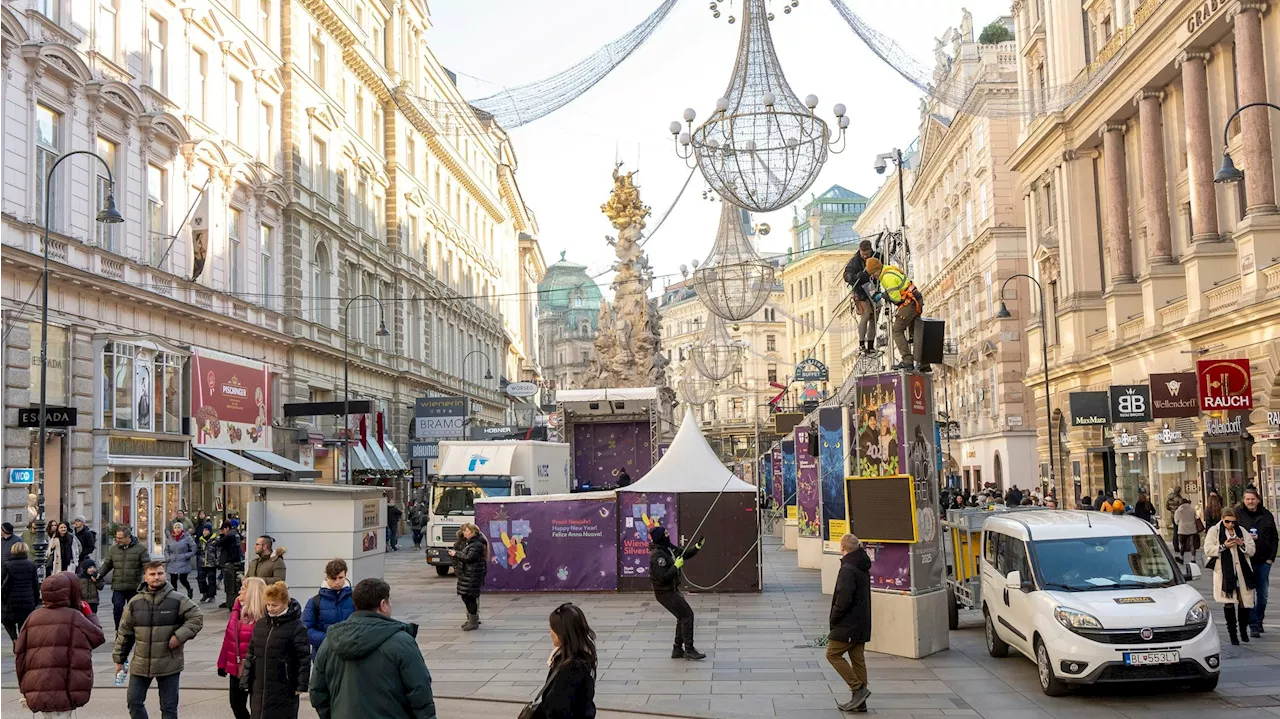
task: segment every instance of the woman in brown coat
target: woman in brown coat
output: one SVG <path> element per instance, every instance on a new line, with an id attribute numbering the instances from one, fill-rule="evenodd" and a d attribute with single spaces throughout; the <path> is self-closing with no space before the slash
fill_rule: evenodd
<path id="1" fill-rule="evenodd" d="M 70 712 L 89 703 L 93 684 L 93 649 L 103 644 L 105 637 L 96 616 L 90 614 L 81 599 L 79 583 L 73 572 L 61 572 L 45 580 L 41 589 L 43 607 L 32 613 L 22 628 L 15 647 L 15 668 L 21 695 L 32 712 Z"/>

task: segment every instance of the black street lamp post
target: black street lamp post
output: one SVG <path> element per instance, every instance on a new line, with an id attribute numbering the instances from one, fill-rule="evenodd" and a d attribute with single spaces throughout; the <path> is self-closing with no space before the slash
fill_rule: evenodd
<path id="1" fill-rule="evenodd" d="M 1235 166 L 1227 147 L 1229 139 L 1228 135 L 1231 122 L 1246 109 L 1254 107 L 1265 107 L 1280 111 L 1280 106 L 1267 102 L 1252 102 L 1237 108 L 1227 120 L 1224 126 L 1223 135 L 1223 154 L 1222 165 L 1214 178 L 1214 182 L 1220 184 L 1226 184 L 1238 182 L 1245 178 L 1245 174 Z"/>
<path id="2" fill-rule="evenodd" d="M 1056 481 L 1054 439 L 1049 373 L 1046 314 L 1049 310 L 1045 301 L 1044 289 L 1040 282 L 1030 275 L 1023 273 L 1017 273 L 1007 278 L 1001 285 L 999 309 L 995 316 L 996 319 L 1007 319 L 1012 317 L 1004 301 L 1004 294 L 1007 284 L 1014 279 L 1020 277 L 1025 278 L 1035 285 L 1039 293 L 1040 299 L 1040 325 L 1042 344 L 1042 355 L 1044 366 L 1044 384 L 1046 415 L 1046 427 L 1049 455 L 1049 483 L 1051 489 L 1056 489 Z M 1059 502 L 1063 501 L 1063 497 L 1059 497 Z"/>
<path id="3" fill-rule="evenodd" d="M 472 355 L 478 354 L 485 358 L 485 371 L 484 380 L 492 380 L 493 376 L 491 370 L 490 358 L 486 353 L 480 350 L 472 350 L 465 355 L 463 359 L 463 371 L 464 379 L 468 369 L 467 362 Z"/>
<path id="4" fill-rule="evenodd" d="M 368 294 L 362 294 L 348 300 L 344 308 L 344 335 L 343 339 L 344 361 L 344 395 L 343 422 L 344 450 L 343 463 L 347 484 L 352 484 L 352 475 L 350 461 L 351 432 L 350 428 L 349 411 L 350 394 L 349 389 L 349 311 L 354 302 L 362 299 L 371 300 L 378 305 L 379 313 L 379 324 L 374 336 L 381 337 L 386 337 L 390 335 L 383 318 L 384 310 L 382 303 L 378 298 Z"/>

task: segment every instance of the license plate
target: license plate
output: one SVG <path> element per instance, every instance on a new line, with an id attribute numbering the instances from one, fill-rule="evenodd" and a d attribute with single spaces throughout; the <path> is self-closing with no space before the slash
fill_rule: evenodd
<path id="1" fill-rule="evenodd" d="M 1133 652 L 1124 654 L 1124 663 L 1131 666 L 1148 665 L 1157 665 L 1174 664 L 1180 662 L 1180 654 L 1176 651 L 1158 651 L 1156 652 Z"/>

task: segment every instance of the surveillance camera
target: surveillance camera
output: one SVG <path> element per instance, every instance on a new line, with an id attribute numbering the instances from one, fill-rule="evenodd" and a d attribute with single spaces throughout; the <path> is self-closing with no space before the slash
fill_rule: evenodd
<path id="1" fill-rule="evenodd" d="M 875 169 L 878 174 L 884 174 L 887 168 L 887 164 L 884 160 L 880 160 L 874 165 Z"/>

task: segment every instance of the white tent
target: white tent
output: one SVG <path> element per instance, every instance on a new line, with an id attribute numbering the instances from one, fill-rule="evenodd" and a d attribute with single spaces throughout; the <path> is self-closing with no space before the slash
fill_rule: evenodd
<path id="1" fill-rule="evenodd" d="M 656 465 L 643 477 L 629 486 L 618 488 L 617 492 L 757 492 L 757 488 L 733 475 L 720 460 L 706 440 L 690 407 L 669 448 Z"/>

